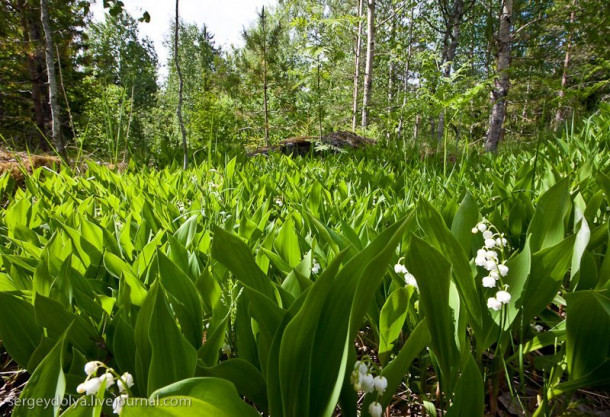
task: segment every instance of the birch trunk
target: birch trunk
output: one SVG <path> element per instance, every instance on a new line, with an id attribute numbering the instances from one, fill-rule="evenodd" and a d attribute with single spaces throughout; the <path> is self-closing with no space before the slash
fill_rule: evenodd
<path id="1" fill-rule="evenodd" d="M 506 101 L 510 85 L 509 71 L 510 67 L 512 38 L 511 29 L 511 22 L 513 10 L 513 0 L 504 0 L 500 17 L 500 23 L 497 38 L 498 51 L 497 60 L 497 75 L 494 81 L 494 86 L 491 92 L 492 109 L 490 114 L 489 125 L 485 147 L 486 151 L 493 152 L 497 150 L 498 144 L 503 134 L 503 124 L 506 113 Z"/>
<path id="2" fill-rule="evenodd" d="M 358 27 L 356 43 L 355 50 L 355 65 L 353 83 L 353 93 L 352 116 L 352 130 L 355 131 L 357 123 L 359 86 L 360 78 L 360 56 L 361 52 L 362 32 L 362 12 L 363 0 L 359 0 L 358 5 Z"/>
<path id="3" fill-rule="evenodd" d="M 262 20 L 261 18 L 263 37 L 263 78 L 264 120 L 264 126 L 265 144 L 268 148 L 270 146 L 269 137 L 269 122 L 268 99 L 268 80 L 267 49 L 267 41 L 266 18 L 265 9 L 263 6 L 262 11 Z"/>
<path id="4" fill-rule="evenodd" d="M 179 0 L 176 0 L 175 17 L 174 49 L 175 64 L 179 82 L 179 89 L 177 115 L 180 127 L 182 139 L 183 157 L 183 169 L 187 169 L 188 165 L 188 146 L 185 127 L 184 125 L 182 113 L 183 93 L 183 79 L 179 59 Z"/>
<path id="5" fill-rule="evenodd" d="M 574 28 L 573 26 L 575 19 L 575 10 L 576 0 L 573 0 L 572 5 L 572 9 L 569 22 L 570 24 L 568 40 L 567 39 L 566 47 L 561 84 L 561 87 L 558 93 L 559 99 L 559 106 L 556 113 L 555 118 L 555 128 L 559 127 L 564 120 L 565 116 L 565 110 L 563 106 L 564 103 L 565 91 L 567 83 L 567 77 L 570 60 L 570 54 Z"/>
<path id="6" fill-rule="evenodd" d="M 41 16 L 41 21 L 45 37 L 45 55 L 49 88 L 49 103 L 51 114 L 51 122 L 52 138 L 58 153 L 66 163 L 68 161 L 65 146 L 61 135 L 60 110 L 58 100 L 59 93 L 54 58 L 54 50 L 52 33 L 49 14 L 48 13 L 48 5 L 47 0 L 40 0 Z"/>
<path id="7" fill-rule="evenodd" d="M 374 50 L 375 50 L 375 12 L 376 0 L 367 0 L 367 7 L 368 11 L 367 16 L 367 51 L 365 72 L 364 89 L 362 115 L 362 127 L 366 128 L 368 125 L 369 107 L 371 99 L 373 76 Z"/>

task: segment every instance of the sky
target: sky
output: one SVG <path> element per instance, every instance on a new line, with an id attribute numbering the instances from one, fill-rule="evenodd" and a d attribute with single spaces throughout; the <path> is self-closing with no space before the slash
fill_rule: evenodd
<path id="1" fill-rule="evenodd" d="M 255 21 L 257 11 L 263 6 L 275 5 L 277 0 L 179 0 L 179 7 L 180 17 L 190 23 L 195 23 L 200 27 L 204 22 L 215 36 L 216 44 L 226 49 L 232 44 L 238 46 L 242 45 L 241 33 L 243 26 L 247 27 Z M 142 16 L 143 12 L 147 11 L 151 17 L 150 23 L 140 23 L 140 34 L 149 37 L 153 42 L 158 55 L 160 67 L 160 75 L 162 79 L 167 73 L 165 66 L 169 52 L 162 43 L 169 33 L 170 23 L 175 17 L 175 0 L 124 0 L 126 10 L 135 18 Z M 97 0 L 92 7 L 94 20 L 101 20 L 104 14 L 102 0 Z"/>

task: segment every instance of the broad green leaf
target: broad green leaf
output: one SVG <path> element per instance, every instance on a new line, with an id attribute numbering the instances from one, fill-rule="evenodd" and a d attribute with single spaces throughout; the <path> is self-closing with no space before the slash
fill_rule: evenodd
<path id="1" fill-rule="evenodd" d="M 399 336 L 407 314 L 407 309 L 409 305 L 410 297 L 413 290 L 406 287 L 402 287 L 392 292 L 381 309 L 379 323 L 379 355 L 383 364 L 387 363 L 389 356 L 394 346 L 394 342 Z"/>

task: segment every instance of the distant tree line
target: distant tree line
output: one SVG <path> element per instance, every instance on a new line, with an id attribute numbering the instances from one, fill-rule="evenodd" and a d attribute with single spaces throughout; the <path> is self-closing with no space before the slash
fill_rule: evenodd
<path id="1" fill-rule="evenodd" d="M 159 63 L 152 42 L 139 34 L 139 22 L 159 17 L 144 15 L 138 19 L 128 15 L 120 1 L 103 0 L 107 13 L 103 22 L 92 22 L 88 0 L 0 0 L 0 135 L 9 145 L 49 151 L 51 138 L 64 138 L 53 146 L 61 153 L 64 142 L 68 151 L 81 150 L 99 158 L 132 159 L 161 164 L 193 158 L 204 158 L 224 147 L 272 143 L 288 136 L 319 135 L 332 130 L 347 129 L 398 144 L 416 141 L 437 142 L 478 142 L 491 152 L 503 141 L 533 141 L 591 113 L 610 97 L 610 17 L 605 0 L 567 0 L 528 2 L 521 0 L 438 0 L 433 2 L 390 0 L 282 0 L 275 7 L 260 9 L 257 22 L 243 30 L 243 47 L 220 49 L 206 26 L 186 23 L 177 17 L 168 23 L 167 45 L 171 51 L 167 64 L 168 76 L 159 81 Z M 180 101 L 182 127 L 177 110 Z"/>

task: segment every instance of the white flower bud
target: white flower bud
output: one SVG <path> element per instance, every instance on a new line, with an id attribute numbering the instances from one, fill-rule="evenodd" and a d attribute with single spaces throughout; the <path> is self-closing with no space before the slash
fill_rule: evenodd
<path id="1" fill-rule="evenodd" d="M 312 273 L 317 274 L 319 272 L 320 268 L 320 264 L 315 260 L 314 259 L 313 264 L 311 271 Z"/>
<path id="2" fill-rule="evenodd" d="M 484 266 L 486 263 L 486 258 L 483 256 L 477 256 L 475 259 L 475 264 L 478 266 Z"/>
<path id="3" fill-rule="evenodd" d="M 503 304 L 507 304 L 510 302 L 511 298 L 511 296 L 507 291 L 501 290 L 496 293 L 496 298 L 499 302 Z"/>
<path id="4" fill-rule="evenodd" d="M 493 232 L 489 231 L 491 230 L 487 230 L 482 233 L 484 239 L 491 239 L 493 236 Z"/>
<path id="5" fill-rule="evenodd" d="M 495 251 L 491 250 L 486 252 L 486 257 L 489 258 L 493 258 L 497 259 L 498 257 L 498 253 Z"/>
<path id="6" fill-rule="evenodd" d="M 369 406 L 369 414 L 373 417 L 381 417 L 383 410 L 381 404 L 378 402 L 372 402 Z"/>
<path id="7" fill-rule="evenodd" d="M 483 287 L 490 288 L 494 288 L 496 285 L 496 279 L 490 276 L 487 276 L 482 279 L 482 283 Z"/>
<path id="8" fill-rule="evenodd" d="M 505 264 L 501 264 L 497 266 L 499 272 L 501 276 L 505 277 L 508 273 L 509 269 Z"/>
<path id="9" fill-rule="evenodd" d="M 493 239 L 485 239 L 484 246 L 489 249 L 491 249 L 495 247 L 496 245 L 496 241 Z"/>
<path id="10" fill-rule="evenodd" d="M 394 266 L 394 270 L 396 274 L 406 274 L 407 272 L 407 270 L 405 266 L 399 263 Z"/>
<path id="11" fill-rule="evenodd" d="M 418 285 L 416 280 L 414 276 L 412 274 L 408 273 L 406 273 L 405 276 L 405 281 L 407 285 L 409 285 L 413 286 L 418 289 Z"/>
<path id="12" fill-rule="evenodd" d="M 99 362 L 97 361 L 90 361 L 85 364 L 84 370 L 87 375 L 91 375 L 92 374 L 97 370 L 99 366 Z"/>
<path id="13" fill-rule="evenodd" d="M 484 232 L 487 230 L 487 225 L 484 223 L 482 222 L 478 224 L 477 227 L 479 231 Z"/>
<path id="14" fill-rule="evenodd" d="M 360 362 L 358 365 L 357 369 L 359 373 L 363 375 L 368 373 L 368 368 L 366 364 L 364 362 Z"/>
<path id="15" fill-rule="evenodd" d="M 495 261 L 493 260 L 489 260 L 485 262 L 485 267 L 488 271 L 492 271 L 496 269 L 497 265 Z"/>
<path id="16" fill-rule="evenodd" d="M 373 376 L 369 373 L 364 375 L 363 376 L 362 374 L 360 379 L 362 390 L 363 392 L 368 393 L 373 392 L 373 391 L 375 387 L 374 380 Z"/>
<path id="17" fill-rule="evenodd" d="M 221 349 L 224 355 L 230 356 L 232 351 L 230 345 L 226 343 L 224 343 Z"/>
<path id="18" fill-rule="evenodd" d="M 93 395 L 97 393 L 101 385 L 101 379 L 99 378 L 92 378 L 88 380 L 82 385 L 84 385 L 85 393 L 88 395 Z"/>
<path id="19" fill-rule="evenodd" d="M 121 394 L 120 396 L 116 397 L 113 401 L 112 408 L 113 406 L 113 413 L 118 414 L 120 414 L 129 397 L 125 394 Z"/>
<path id="20" fill-rule="evenodd" d="M 497 270 L 492 270 L 494 271 L 490 271 L 489 276 L 493 278 L 494 280 L 498 280 L 500 277 L 500 276 Z"/>
<path id="21" fill-rule="evenodd" d="M 126 387 L 132 387 L 134 384 L 133 376 L 127 372 L 125 372 L 117 382 L 117 385 L 119 389 L 119 392 L 124 392 L 126 389 Z"/>
<path id="22" fill-rule="evenodd" d="M 375 389 L 379 394 L 383 394 L 385 391 L 387 387 L 388 383 L 386 378 L 382 376 L 378 376 L 374 378 L 374 385 Z"/>
<path id="23" fill-rule="evenodd" d="M 76 391 L 80 394 L 84 394 L 86 391 L 86 387 L 84 383 L 82 383 L 78 385 Z"/>
<path id="24" fill-rule="evenodd" d="M 475 227 L 471 229 L 471 232 L 474 234 L 478 233 L 478 229 L 479 228 Z"/>
<path id="25" fill-rule="evenodd" d="M 114 378 L 114 377 L 111 372 L 107 372 L 100 377 L 100 381 L 106 380 L 106 389 L 107 389 L 113 385 L 115 381 Z"/>
<path id="26" fill-rule="evenodd" d="M 477 251 L 477 257 L 485 257 L 487 255 L 487 251 L 484 249 L 480 249 L 478 250 Z"/>
<path id="27" fill-rule="evenodd" d="M 502 303 L 498 301 L 495 297 L 491 297 L 493 298 L 488 298 L 487 303 L 487 307 L 496 311 L 500 310 L 502 307 Z"/>

